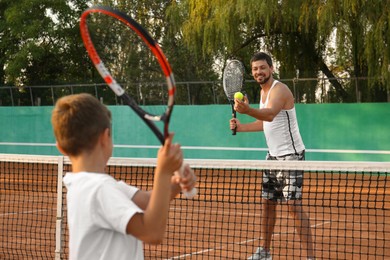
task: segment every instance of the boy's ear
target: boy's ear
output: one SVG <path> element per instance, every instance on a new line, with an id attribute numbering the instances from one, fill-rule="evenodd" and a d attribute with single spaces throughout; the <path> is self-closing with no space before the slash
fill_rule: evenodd
<path id="1" fill-rule="evenodd" d="M 108 128 L 104 131 L 106 131 L 109 137 L 111 137 L 112 133 L 112 129 L 110 128 Z"/>
<path id="2" fill-rule="evenodd" d="M 60 153 L 66 156 L 67 156 L 67 155 L 63 149 L 56 140 L 56 146 Z"/>
<path id="3" fill-rule="evenodd" d="M 98 142 L 96 145 L 98 145 L 98 143 L 105 145 L 105 144 L 110 137 L 110 133 L 108 128 L 106 129 L 99 135 Z"/>
<path id="4" fill-rule="evenodd" d="M 108 128 L 106 128 L 103 133 L 102 136 L 104 139 L 105 140 L 107 140 L 111 138 L 111 130 Z"/>

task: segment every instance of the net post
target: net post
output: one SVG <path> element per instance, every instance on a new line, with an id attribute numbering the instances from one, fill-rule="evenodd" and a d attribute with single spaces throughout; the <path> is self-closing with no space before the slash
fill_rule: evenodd
<path id="1" fill-rule="evenodd" d="M 64 157 L 65 156 L 58 156 L 58 163 L 57 194 L 57 203 L 56 224 L 56 231 L 55 252 L 55 260 L 59 260 L 61 259 L 62 247 L 62 222 L 63 218 L 62 211 L 62 204 L 63 188 L 62 183 L 63 179 Z"/>

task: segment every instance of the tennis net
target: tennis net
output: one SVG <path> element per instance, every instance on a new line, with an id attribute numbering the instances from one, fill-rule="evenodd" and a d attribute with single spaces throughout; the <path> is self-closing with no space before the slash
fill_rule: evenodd
<path id="1" fill-rule="evenodd" d="M 186 160 L 194 169 L 198 177 L 198 196 L 190 201 L 182 197 L 172 200 L 166 238 L 161 246 L 145 245 L 145 259 L 245 259 L 255 252 L 261 241 L 261 217 L 262 213 L 261 187 L 263 170 L 289 171 L 294 170 L 304 170 L 303 196 L 302 207 L 310 219 L 311 230 L 317 259 L 390 259 L 390 239 L 388 235 L 390 231 L 390 163 L 358 162 L 321 162 L 305 161 L 301 162 L 202 160 Z M 67 157 L 57 156 L 9 155 L 0 153 L 0 259 L 68 259 L 68 244 L 69 236 L 67 228 L 66 205 L 66 190 L 62 184 L 62 175 L 71 169 Z M 289 214 L 287 203 L 283 202 L 277 206 L 276 223 L 272 239 L 271 250 L 274 259 L 305 259 L 307 254 L 296 231 L 299 226 Z M 153 182 L 153 171 L 156 160 L 150 159 L 111 158 L 106 171 L 116 178 L 123 180 L 142 189 L 151 189 Z"/>

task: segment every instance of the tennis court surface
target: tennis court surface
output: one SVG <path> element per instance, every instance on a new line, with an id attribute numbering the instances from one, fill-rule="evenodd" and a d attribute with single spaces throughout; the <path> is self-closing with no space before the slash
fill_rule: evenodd
<path id="1" fill-rule="evenodd" d="M 390 259 L 390 163 L 358 162 L 304 162 L 188 160 L 198 175 L 198 196 L 190 201 L 182 197 L 172 201 L 167 236 L 162 245 L 156 246 L 145 245 L 145 259 L 246 259 L 256 250 L 261 239 L 260 229 L 261 203 L 261 175 L 263 169 L 282 170 L 305 170 L 303 207 L 310 218 L 317 259 Z M 71 168 L 68 159 L 61 156 L 0 155 L 0 259 L 68 259 L 68 238 L 66 211 L 66 190 L 62 184 L 62 175 Z M 288 216 L 287 205 L 281 204 L 277 208 L 278 216 L 272 242 L 273 259 L 305 259 L 306 254 L 295 231 L 294 220 Z M 138 159 L 112 158 L 107 169 L 110 175 L 144 189 L 151 189 L 155 160 Z"/>

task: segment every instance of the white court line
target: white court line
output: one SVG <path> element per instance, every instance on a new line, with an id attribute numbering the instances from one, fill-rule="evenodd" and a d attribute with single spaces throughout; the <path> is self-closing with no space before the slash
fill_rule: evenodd
<path id="1" fill-rule="evenodd" d="M 56 210 L 53 208 L 51 209 L 46 209 L 38 210 L 26 211 L 20 212 L 6 213 L 0 214 L 0 217 L 15 215 L 24 214 L 36 213 L 41 212 L 46 212 L 50 210 Z"/>
<path id="2" fill-rule="evenodd" d="M 363 150 L 341 149 L 306 149 L 306 152 L 319 153 L 339 153 L 362 154 L 379 154 L 390 155 L 390 150 Z M 184 150 L 209 150 L 232 151 L 268 151 L 268 148 L 237 147 L 224 147 L 194 146 L 182 146 L 181 148 Z M 55 143 L 38 143 L 16 142 L 0 142 L 0 146 L 31 146 L 56 147 Z M 142 149 L 158 149 L 161 147 L 157 145 L 130 145 L 114 144 L 114 148 L 119 148 Z"/>
<path id="3" fill-rule="evenodd" d="M 226 248 L 223 246 L 215 248 L 211 248 L 195 252 L 189 254 L 185 254 L 166 259 L 167 260 L 181 259 L 190 256 L 198 255 L 217 250 L 220 250 Z M 52 210 L 56 210 L 54 209 L 43 209 L 41 210 L 37 210 L 20 212 L 8 213 L 0 214 L 0 217 L 14 215 L 22 214 L 26 214 L 42 212 Z M 262 238 L 253 238 L 255 239 L 244 240 L 244 241 L 233 243 L 237 245 L 247 244 L 256 241 L 260 240 Z M 254 216 L 258 216 L 261 214 L 255 214 L 239 213 L 235 212 L 235 214 L 231 214 L 231 211 L 227 211 L 232 215 L 243 215 Z M 327 222 L 318 223 L 320 224 L 311 225 L 312 229 L 314 227 L 325 225 L 331 223 L 331 221 L 325 221 Z M 226 214 L 226 211 L 209 211 L 207 212 L 211 212 L 221 214 Z M 276 233 L 272 236 L 279 236 L 284 234 L 288 234 L 288 232 L 279 232 L 281 233 Z M 171 208 L 171 210 L 182 211 L 189 211 L 187 210 L 182 210 L 182 208 L 178 208 L 174 207 L 176 208 Z M 206 210 L 198 210 L 194 212 L 204 213 L 207 211 Z"/>
<path id="4" fill-rule="evenodd" d="M 177 256 L 171 258 L 165 259 L 163 260 L 170 260 L 186 258 L 186 257 L 191 256 L 198 255 L 217 250 L 220 250 L 225 248 L 225 246 L 220 246 L 222 247 L 212 248 L 206 249 L 191 253 Z M 257 238 L 246 240 L 240 242 L 232 243 L 238 245 L 247 244 L 261 239 L 261 237 Z M 314 225 L 311 225 L 312 228 L 329 224 L 333 221 L 329 220 L 328 220 Z M 273 236 L 278 236 L 286 234 L 288 234 L 288 232 L 280 232 L 278 233 L 274 233 Z M 231 214 L 234 215 L 247 215 L 258 216 L 261 214 Z M 210 212 L 217 212 L 221 214 L 222 213 L 226 214 L 226 211 L 207 211 Z M 186 211 L 188 210 L 183 210 L 180 208 L 172 208 L 170 209 L 181 211 Z M 198 210 L 194 212 L 207 212 L 204 210 Z"/>
<path id="5" fill-rule="evenodd" d="M 163 260 L 166 260 L 180 259 L 190 256 L 198 255 L 213 251 L 218 250 L 224 249 L 226 247 L 222 246 L 221 247 L 215 248 L 211 248 L 195 252 L 188 254 L 181 255 L 166 259 Z M 240 245 L 245 244 L 260 240 L 262 238 L 260 237 L 261 238 L 256 238 L 239 242 L 233 244 Z M 327 221 L 327 222 L 320 223 L 315 225 L 311 225 L 311 227 L 315 227 L 325 225 L 331 223 L 331 221 Z M 273 236 L 277 236 L 285 234 L 289 234 L 286 232 L 281 232 L 279 233 L 273 234 Z"/>
<path id="6" fill-rule="evenodd" d="M 190 210 L 179 208 L 173 207 L 175 208 L 170 208 L 170 210 L 174 210 L 189 213 L 195 212 L 197 213 L 208 214 L 213 213 L 214 215 L 218 214 L 222 214 L 224 215 L 228 214 L 232 216 L 234 215 L 249 216 L 260 216 L 260 214 L 256 213 L 245 213 L 234 211 L 228 211 L 222 210 L 224 211 L 206 210 Z"/>
<path id="7" fill-rule="evenodd" d="M 229 214 L 231 216 L 237 215 L 244 216 L 255 216 L 253 217 L 261 216 L 261 214 L 259 213 L 245 213 L 234 211 L 218 210 L 220 211 L 210 210 L 195 210 L 186 208 L 172 207 L 171 206 L 170 211 L 174 211 L 174 210 L 186 213 L 193 213 L 191 212 L 206 214 L 211 214 L 217 215 L 215 214 L 225 215 Z M 331 219 L 322 219 L 322 221 L 331 221 Z M 340 219 L 339 219 L 338 221 L 344 221 Z M 313 213 L 317 213 L 319 212 L 315 212 Z"/>

